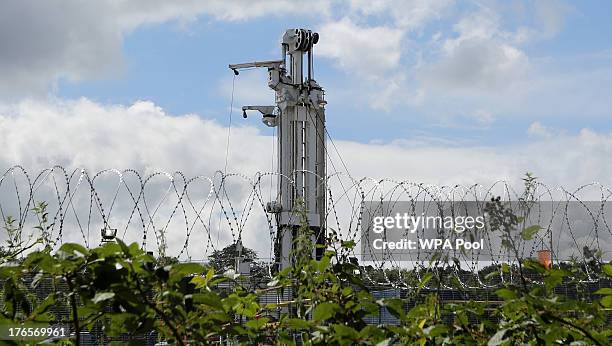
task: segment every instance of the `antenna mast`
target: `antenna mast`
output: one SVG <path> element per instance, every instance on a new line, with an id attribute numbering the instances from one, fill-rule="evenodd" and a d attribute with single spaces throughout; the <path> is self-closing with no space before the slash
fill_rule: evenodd
<path id="1" fill-rule="evenodd" d="M 242 68 L 267 67 L 269 72 L 268 86 L 276 92 L 276 106 L 242 106 L 243 114 L 246 118 L 246 110 L 258 110 L 263 116 L 262 120 L 268 127 L 278 127 L 278 183 L 277 200 L 267 204 L 267 212 L 276 214 L 278 232 L 275 247 L 276 262 L 281 270 L 291 265 L 292 261 L 290 254 L 301 223 L 301 213 L 306 212 L 308 225 L 315 235 L 313 241 L 319 244 L 325 244 L 326 186 L 325 109 L 324 91 L 314 79 L 312 47 L 319 41 L 319 34 L 305 29 L 288 29 L 282 37 L 282 60 L 277 60 L 228 65 L 237 75 Z M 319 258 L 324 249 L 317 249 L 314 255 Z M 299 206 L 301 200 L 304 206 Z"/>

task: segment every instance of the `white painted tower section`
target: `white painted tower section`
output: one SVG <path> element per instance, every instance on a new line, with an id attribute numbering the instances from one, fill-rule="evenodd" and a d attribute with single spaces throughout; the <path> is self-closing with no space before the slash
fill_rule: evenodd
<path id="1" fill-rule="evenodd" d="M 268 86 L 275 91 L 276 106 L 244 106 L 242 111 L 257 110 L 263 114 L 263 122 L 269 127 L 278 127 L 278 171 L 279 175 L 277 199 L 268 205 L 268 212 L 275 214 L 278 228 L 277 241 L 275 246 L 276 260 L 281 270 L 291 265 L 291 253 L 296 233 L 301 225 L 301 214 L 306 213 L 308 225 L 315 235 L 313 242 L 325 244 L 326 190 L 325 108 L 324 91 L 314 80 L 313 61 L 313 46 L 318 42 L 319 34 L 303 29 L 290 29 L 285 32 L 282 39 L 282 59 L 277 61 L 267 61 L 230 65 L 235 72 L 242 68 L 267 67 L 269 74 Z"/>

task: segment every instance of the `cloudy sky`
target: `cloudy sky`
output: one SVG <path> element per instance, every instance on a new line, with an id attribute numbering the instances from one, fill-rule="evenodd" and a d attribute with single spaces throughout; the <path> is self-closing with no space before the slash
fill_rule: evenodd
<path id="1" fill-rule="evenodd" d="M 58 164 L 71 169 L 81 167 L 93 172 L 109 168 L 134 168 L 140 172 L 183 171 L 189 176 L 209 175 L 225 166 L 233 75 L 226 64 L 279 58 L 279 39 L 287 28 L 303 27 L 318 31 L 322 37 L 315 49 L 315 78 L 326 89 L 328 129 L 338 148 L 331 155 L 341 155 L 353 176 L 389 177 L 436 184 L 488 184 L 500 179 L 518 182 L 525 171 L 532 171 L 546 184 L 576 187 L 596 180 L 612 186 L 612 32 L 609 19 L 612 5 L 605 1 L 454 1 L 450 0 L 372 1 L 194 1 L 132 0 L 68 1 L 5 0 L 0 2 L 0 170 L 19 164 L 32 172 Z M 254 116 L 244 120 L 234 111 L 227 171 L 249 174 L 272 170 L 272 132 Z M 265 71 L 245 71 L 235 79 L 234 106 L 273 103 L 273 93 L 267 89 Z"/>

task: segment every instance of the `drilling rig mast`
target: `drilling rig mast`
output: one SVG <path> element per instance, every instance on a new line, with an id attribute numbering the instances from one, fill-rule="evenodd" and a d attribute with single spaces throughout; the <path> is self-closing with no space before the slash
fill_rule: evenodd
<path id="1" fill-rule="evenodd" d="M 278 127 L 278 174 L 277 199 L 267 204 L 267 213 L 275 213 L 277 224 L 277 234 L 275 248 L 276 262 L 281 270 L 292 265 L 291 252 L 297 232 L 302 224 L 302 215 L 306 215 L 308 225 L 314 235 L 313 242 L 325 244 L 326 190 L 325 107 L 324 91 L 313 78 L 313 46 L 319 41 L 319 34 L 305 29 L 290 29 L 285 32 L 282 39 L 282 59 L 229 65 L 237 76 L 239 69 L 260 67 L 267 68 L 269 73 L 268 86 L 275 91 L 276 106 L 242 106 L 243 116 L 249 110 L 259 111 L 263 116 L 262 120 L 268 127 Z M 314 255 L 319 257 L 324 249 L 318 248 Z"/>

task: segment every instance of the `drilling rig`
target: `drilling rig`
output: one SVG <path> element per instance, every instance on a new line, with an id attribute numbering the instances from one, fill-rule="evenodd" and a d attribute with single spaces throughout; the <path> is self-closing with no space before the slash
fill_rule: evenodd
<path id="1" fill-rule="evenodd" d="M 306 222 L 313 235 L 312 241 L 319 245 L 325 245 L 326 193 L 326 180 L 325 99 L 324 91 L 314 78 L 313 61 L 313 48 L 319 39 L 319 34 L 305 29 L 289 29 L 284 33 L 281 44 L 282 54 L 280 60 L 262 61 L 228 65 L 238 76 L 240 69 L 255 68 L 268 68 L 268 86 L 275 91 L 275 105 L 250 105 L 241 107 L 245 118 L 248 111 L 258 111 L 262 116 L 263 123 L 269 127 L 276 127 L 278 135 L 278 153 L 277 160 L 278 180 L 276 200 L 269 202 L 266 207 L 266 212 L 274 214 L 277 226 L 277 232 L 275 246 L 275 260 L 280 270 L 292 265 L 291 255 L 295 239 L 300 228 Z M 317 258 L 322 255 L 323 247 L 318 246 L 313 254 Z"/>

